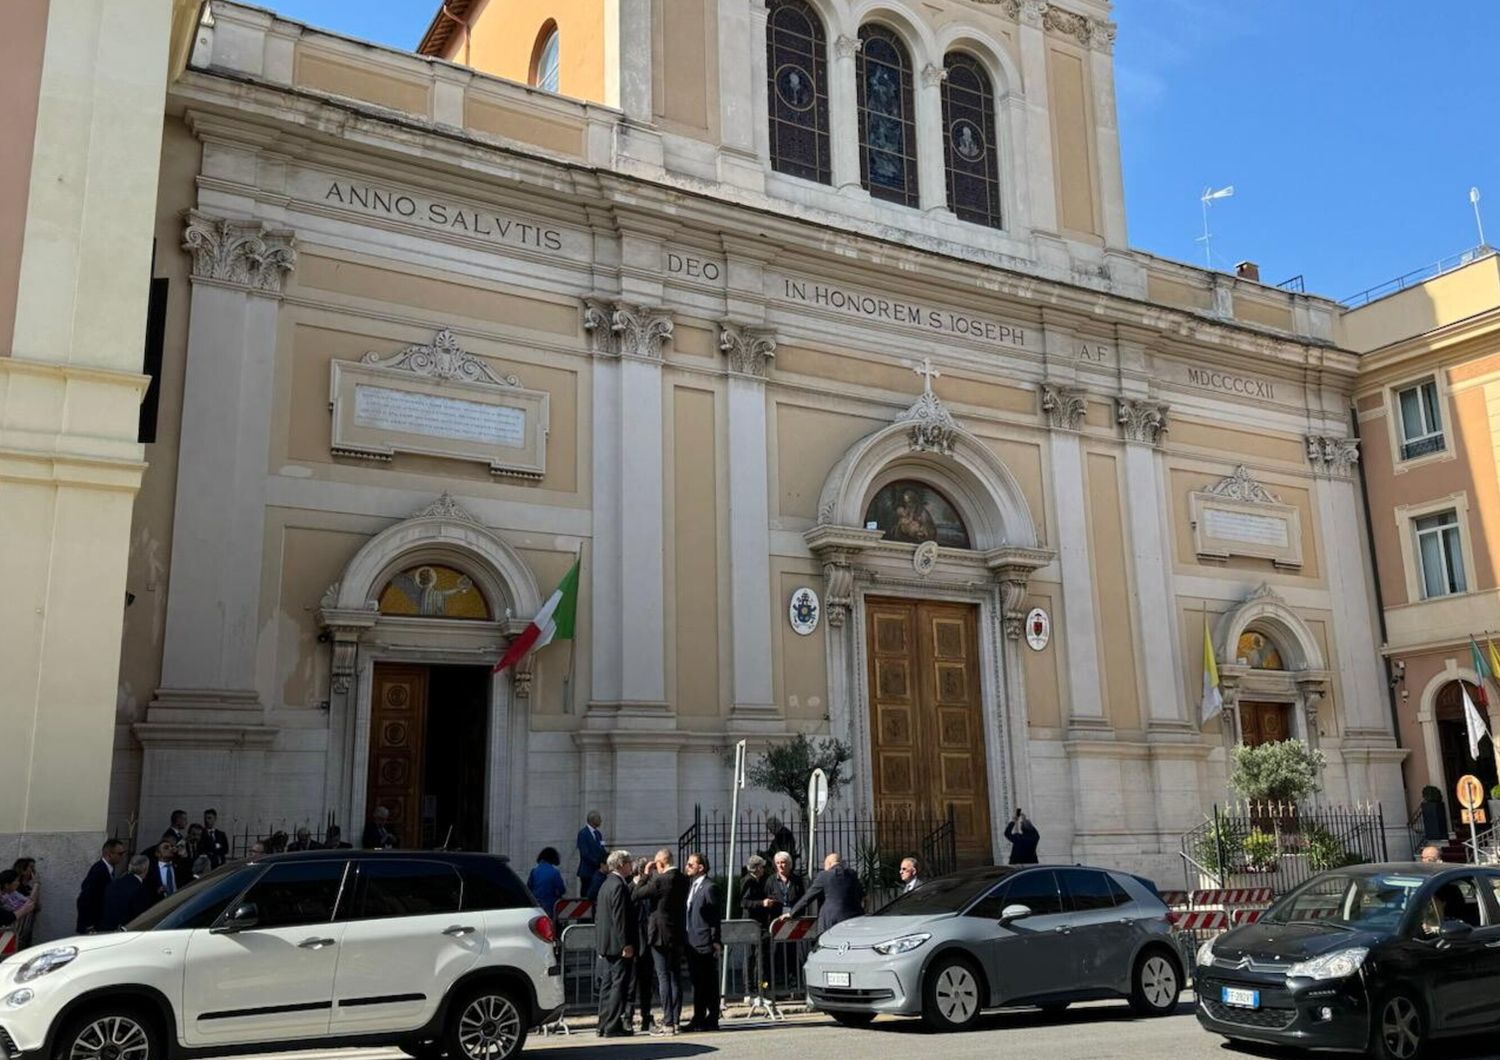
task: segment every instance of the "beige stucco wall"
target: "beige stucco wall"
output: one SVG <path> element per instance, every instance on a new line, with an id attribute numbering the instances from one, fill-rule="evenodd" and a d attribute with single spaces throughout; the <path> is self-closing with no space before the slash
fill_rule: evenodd
<path id="1" fill-rule="evenodd" d="M 9 146 L 0 158 L 0 356 L 9 355 L 29 197 L 32 156 L 50 0 L 20 0 L 7 13 L 7 30 L 0 42 L 0 97 L 8 101 L 0 113 L 0 141 Z"/>

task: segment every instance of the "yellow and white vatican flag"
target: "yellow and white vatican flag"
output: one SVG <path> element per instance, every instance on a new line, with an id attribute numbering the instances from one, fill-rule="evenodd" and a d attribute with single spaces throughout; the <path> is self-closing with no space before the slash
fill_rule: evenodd
<path id="1" fill-rule="evenodd" d="M 1219 686 L 1219 676 L 1213 647 L 1206 620 L 1206 611 L 1203 632 L 1203 681 L 1201 710 L 1203 723 L 1210 721 L 1222 711 L 1223 701 Z"/>

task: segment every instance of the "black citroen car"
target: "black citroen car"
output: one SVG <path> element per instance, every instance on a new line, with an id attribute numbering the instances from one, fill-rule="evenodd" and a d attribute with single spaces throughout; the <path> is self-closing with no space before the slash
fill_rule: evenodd
<path id="1" fill-rule="evenodd" d="M 1500 1025 L 1500 868 L 1407 863 L 1357 866 L 1323 873 L 1285 895 L 1257 923 L 1232 930 L 1203 945 L 1197 954 L 1195 984 L 1201 1025 L 1232 1040 L 1323 1050 L 1365 1052 L 1382 1060 L 1415 1060 L 1433 1039 L 1482 1033 Z"/>

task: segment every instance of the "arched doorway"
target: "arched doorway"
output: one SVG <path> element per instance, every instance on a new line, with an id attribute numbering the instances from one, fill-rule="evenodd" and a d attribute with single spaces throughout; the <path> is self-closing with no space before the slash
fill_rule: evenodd
<path id="1" fill-rule="evenodd" d="M 1296 739 L 1316 748 L 1320 737 L 1320 708 L 1331 684 L 1319 641 L 1305 621 L 1274 589 L 1264 584 L 1224 613 L 1215 625 L 1213 640 L 1225 705 L 1225 743 L 1259 744 L 1275 740 Z"/>
<path id="2" fill-rule="evenodd" d="M 521 710 L 529 690 L 530 672 L 490 675 L 508 638 L 523 629 L 540 604 L 535 578 L 513 549 L 447 494 L 369 540 L 345 566 L 343 577 L 325 593 L 319 617 L 332 644 L 327 806 L 341 821 L 360 828 L 375 806 L 386 806 L 401 844 L 503 850 L 520 830 L 528 728 Z"/>
<path id="3" fill-rule="evenodd" d="M 1471 755 L 1462 693 L 1466 689 L 1483 718 L 1485 714 L 1479 689 L 1469 681 L 1453 680 L 1439 688 L 1433 702 L 1433 714 L 1438 733 L 1439 751 L 1443 769 L 1445 802 L 1449 806 L 1455 829 L 1461 824 L 1461 810 L 1454 795 L 1458 778 L 1471 773 L 1481 781 L 1487 793 L 1497 784 L 1497 769 L 1493 745 L 1489 738 L 1480 737 L 1478 760 Z M 1468 834 L 1464 827 L 1459 834 Z"/>
<path id="4" fill-rule="evenodd" d="M 1285 667 L 1281 652 L 1272 632 L 1252 627 L 1240 633 L 1236 648 L 1236 662 L 1248 670 L 1239 702 L 1240 742 L 1247 746 L 1286 740 L 1293 736 L 1292 710 L 1295 699 L 1295 687 L 1284 679 Z"/>

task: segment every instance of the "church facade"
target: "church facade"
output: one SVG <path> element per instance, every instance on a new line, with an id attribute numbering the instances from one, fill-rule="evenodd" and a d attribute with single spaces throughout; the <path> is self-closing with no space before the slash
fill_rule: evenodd
<path id="1" fill-rule="evenodd" d="M 154 826 L 172 809 L 215 805 L 224 821 L 252 831 L 335 817 L 347 831 L 384 804 L 406 842 L 453 842 L 528 857 L 543 844 L 563 845 L 595 807 L 612 843 L 674 840 L 698 805 L 728 808 L 727 748 L 803 732 L 848 740 L 855 754 L 846 806 L 954 817 L 965 856 L 988 860 L 1018 806 L 1039 824 L 1047 857 L 1111 863 L 1174 878 L 1178 837 L 1225 795 L 1226 759 L 1235 744 L 1296 735 L 1326 752 L 1325 798 L 1402 806 L 1401 761 L 1386 696 L 1348 416 L 1357 358 L 1338 344 L 1335 303 L 1140 254 L 1126 244 L 1107 5 L 817 0 L 448 5 L 416 55 L 344 39 L 254 9 L 215 1 L 165 114 L 155 273 L 163 287 L 156 438 L 135 512 L 112 810 Z M 582 564 L 576 636 L 497 676 L 489 669 L 575 562 Z M 1216 653 L 1227 709 L 1205 724 L 1199 707 L 1205 634 Z"/>

